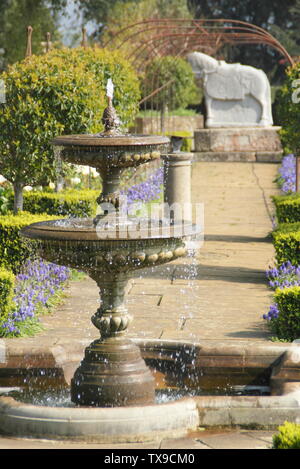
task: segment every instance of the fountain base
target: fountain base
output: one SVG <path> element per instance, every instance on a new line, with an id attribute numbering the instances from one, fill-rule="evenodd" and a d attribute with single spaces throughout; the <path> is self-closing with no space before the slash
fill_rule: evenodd
<path id="1" fill-rule="evenodd" d="M 129 340 L 122 337 L 110 337 L 102 339 L 96 340 L 89 345 L 86 349 L 84 358 L 79 368 L 77 369 L 71 382 L 71 399 L 73 403 L 83 406 L 106 407 L 128 406 L 139 405 L 147 405 L 154 404 L 155 400 L 155 384 L 154 379 L 149 369 L 142 358 L 139 347 Z"/>

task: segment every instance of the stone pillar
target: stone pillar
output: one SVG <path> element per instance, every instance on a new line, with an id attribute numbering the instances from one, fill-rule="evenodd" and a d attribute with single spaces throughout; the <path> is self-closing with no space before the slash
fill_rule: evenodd
<path id="1" fill-rule="evenodd" d="M 187 221 L 192 221 L 191 185 L 191 173 L 193 154 L 189 152 L 177 152 L 161 156 L 163 157 L 164 163 L 164 202 L 167 206 L 165 205 L 165 215 L 167 216 L 169 212 L 167 207 L 175 209 L 177 210 L 171 211 L 171 215 L 172 219 L 183 219 Z"/>

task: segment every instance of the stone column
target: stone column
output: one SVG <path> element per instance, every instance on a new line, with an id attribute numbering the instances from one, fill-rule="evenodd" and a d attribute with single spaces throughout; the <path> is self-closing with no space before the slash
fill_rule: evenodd
<path id="1" fill-rule="evenodd" d="M 165 213 L 166 217 L 171 207 L 171 217 L 174 219 L 183 219 L 187 221 L 192 221 L 191 185 L 191 173 L 193 154 L 189 152 L 176 152 L 165 155 L 161 155 L 164 161 L 164 193 Z"/>

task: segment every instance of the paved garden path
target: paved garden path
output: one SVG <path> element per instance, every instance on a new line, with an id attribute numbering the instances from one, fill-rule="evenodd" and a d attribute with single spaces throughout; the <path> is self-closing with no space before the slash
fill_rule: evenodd
<path id="1" fill-rule="evenodd" d="M 267 285 L 265 271 L 268 266 L 273 263 L 274 250 L 269 234 L 272 229 L 272 217 L 273 209 L 270 197 L 278 191 L 274 181 L 278 166 L 274 164 L 250 163 L 216 163 L 198 162 L 193 164 L 192 183 L 192 195 L 193 203 L 204 203 L 204 242 L 195 259 L 180 260 L 154 270 L 139 272 L 131 284 L 128 296 L 128 306 L 134 317 L 129 334 L 134 337 L 190 340 L 205 343 L 212 341 L 225 342 L 268 341 L 269 337 L 265 322 L 261 315 L 267 311 L 271 301 L 271 292 Z M 48 329 L 44 332 L 45 340 L 62 337 L 69 337 L 71 342 L 76 339 L 97 337 L 98 333 L 90 322 L 90 317 L 97 309 L 99 301 L 97 287 L 93 281 L 88 279 L 70 286 L 67 302 L 54 315 L 42 319 Z"/>

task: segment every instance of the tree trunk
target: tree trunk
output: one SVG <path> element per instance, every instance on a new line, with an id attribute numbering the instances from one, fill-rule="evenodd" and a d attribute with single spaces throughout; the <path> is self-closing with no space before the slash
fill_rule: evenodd
<path id="1" fill-rule="evenodd" d="M 14 213 L 17 214 L 18 212 L 23 210 L 23 190 L 24 186 L 23 184 L 19 182 L 15 182 L 13 185 L 14 191 Z"/>

